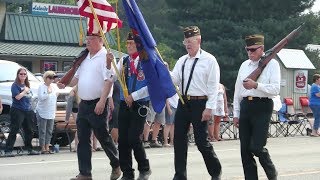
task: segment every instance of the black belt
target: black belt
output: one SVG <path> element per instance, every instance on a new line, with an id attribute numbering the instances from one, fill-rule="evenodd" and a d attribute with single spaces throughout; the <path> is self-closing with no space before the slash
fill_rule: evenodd
<path id="1" fill-rule="evenodd" d="M 185 100 L 189 100 L 187 101 L 194 100 L 206 100 L 209 98 L 206 96 L 194 96 L 184 95 L 181 97 Z"/>
<path id="2" fill-rule="evenodd" d="M 81 98 L 81 102 L 85 103 L 86 104 L 92 104 L 96 103 L 101 99 L 99 98 L 92 100 L 82 100 Z"/>
<path id="3" fill-rule="evenodd" d="M 265 97 L 260 97 L 246 96 L 248 97 L 244 97 L 243 100 L 253 101 L 262 100 L 267 100 L 271 98 Z"/>

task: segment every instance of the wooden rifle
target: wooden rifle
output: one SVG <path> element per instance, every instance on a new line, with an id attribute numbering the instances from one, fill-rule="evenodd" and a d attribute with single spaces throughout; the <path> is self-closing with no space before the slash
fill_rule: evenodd
<path id="1" fill-rule="evenodd" d="M 74 75 L 79 67 L 83 61 L 87 56 L 89 52 L 88 49 L 84 49 L 73 61 L 73 63 L 71 69 L 61 78 L 59 82 L 65 85 L 66 86 L 70 83 Z"/>
<path id="2" fill-rule="evenodd" d="M 262 56 L 260 61 L 259 62 L 258 66 L 247 78 L 251 79 L 255 81 L 258 79 L 261 74 L 263 70 L 266 66 L 275 56 L 283 47 L 287 45 L 289 41 L 290 41 L 298 35 L 301 30 L 301 29 L 304 24 L 304 23 L 299 26 L 299 27 L 295 29 L 279 42 L 273 47 L 265 52 L 266 53 Z"/>

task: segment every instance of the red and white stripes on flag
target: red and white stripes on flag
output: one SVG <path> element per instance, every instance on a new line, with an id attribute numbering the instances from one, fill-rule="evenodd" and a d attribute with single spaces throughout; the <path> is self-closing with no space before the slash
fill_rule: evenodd
<path id="1" fill-rule="evenodd" d="M 122 22 L 118 17 L 113 8 L 106 0 L 91 0 L 95 13 L 97 14 L 98 20 L 101 26 L 104 33 L 109 31 L 114 28 L 118 26 L 120 29 L 122 26 Z M 89 34 L 95 34 L 99 33 L 99 26 L 96 21 L 90 7 L 89 0 L 78 0 L 77 3 L 79 9 L 79 13 L 80 15 L 88 18 L 88 28 L 87 30 Z"/>

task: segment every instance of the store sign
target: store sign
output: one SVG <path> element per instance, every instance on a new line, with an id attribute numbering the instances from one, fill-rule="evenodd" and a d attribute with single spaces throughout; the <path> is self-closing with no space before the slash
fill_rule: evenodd
<path id="1" fill-rule="evenodd" d="M 53 4 L 37 3 L 33 2 L 32 5 L 32 14 L 37 15 L 50 15 L 69 16 L 74 16 L 78 17 L 79 15 L 79 11 L 77 6 L 63 5 Z"/>
<path id="2" fill-rule="evenodd" d="M 306 70 L 295 70 L 294 73 L 294 92 L 297 93 L 307 93 L 307 85 L 308 71 Z"/>

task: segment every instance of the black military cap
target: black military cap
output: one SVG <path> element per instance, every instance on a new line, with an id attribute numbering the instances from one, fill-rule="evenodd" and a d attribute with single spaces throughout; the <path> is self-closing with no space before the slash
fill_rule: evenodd
<path id="1" fill-rule="evenodd" d="M 184 38 L 189 38 L 194 36 L 201 35 L 200 32 L 200 31 L 199 27 L 195 26 L 191 26 L 184 28 Z"/>
<path id="2" fill-rule="evenodd" d="M 246 46 L 259 45 L 264 45 L 264 37 L 263 35 L 255 34 L 254 35 L 250 35 L 245 37 Z"/>

